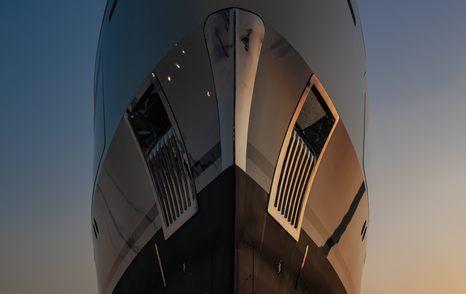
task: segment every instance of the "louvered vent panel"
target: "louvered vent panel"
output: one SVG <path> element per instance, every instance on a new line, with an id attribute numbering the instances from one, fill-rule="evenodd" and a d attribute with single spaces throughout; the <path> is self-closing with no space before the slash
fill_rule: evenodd
<path id="1" fill-rule="evenodd" d="M 191 176 L 186 154 L 182 146 L 173 129 L 171 128 L 163 135 L 151 149 L 148 155 L 149 163 L 153 176 L 155 187 L 160 209 L 162 210 L 163 215 L 165 238 L 169 236 L 193 215 L 197 210 L 197 205 L 195 187 Z"/>
<path id="2" fill-rule="evenodd" d="M 313 155 L 300 135 L 294 130 L 289 144 L 287 150 L 282 170 L 281 170 L 277 192 L 277 197 L 276 195 L 274 206 L 291 225 L 296 228 L 299 217 L 302 212 L 302 207 L 303 197 L 310 179 L 312 164 L 314 158 Z"/>
<path id="3" fill-rule="evenodd" d="M 273 208 L 274 212 L 272 214 L 289 232 L 297 230 L 299 221 L 304 210 L 304 205 L 303 201 L 310 181 L 314 158 L 313 153 L 304 140 L 296 130 L 293 130 L 283 161 L 281 165 L 281 169 L 278 173 L 278 179 L 273 180 L 278 182 L 274 186 L 272 193 Z"/>

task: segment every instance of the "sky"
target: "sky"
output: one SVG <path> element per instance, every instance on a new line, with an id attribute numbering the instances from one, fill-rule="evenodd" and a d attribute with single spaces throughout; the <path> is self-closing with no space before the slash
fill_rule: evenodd
<path id="1" fill-rule="evenodd" d="M 90 213 L 92 173 L 93 123 L 92 96 L 94 60 L 101 20 L 105 5 L 104 1 L 87 0 L 71 1 L 54 0 L 28 1 L 12 1 L 0 0 L 0 97 L 2 113 L 0 119 L 0 293 L 10 294 L 27 293 L 96 293 L 96 277 L 93 259 Z"/>
<path id="2" fill-rule="evenodd" d="M 366 151 L 366 170 L 370 201 L 370 218 L 367 253 L 362 294 L 445 293 L 466 293 L 466 131 L 466 0 L 423 1 L 419 0 L 358 0 L 364 32 L 368 66 L 369 120 Z M 106 1 L 87 0 L 73 1 L 47 0 L 12 1 L 0 0 L 0 99 L 3 111 L 0 117 L 0 293 L 97 293 L 90 219 L 93 139 L 92 114 L 92 90 L 95 55 L 101 19 Z"/>
<path id="3" fill-rule="evenodd" d="M 466 293 L 466 114 L 466 0 L 418 1 L 385 1 L 359 0 L 359 7 L 364 31 L 368 68 L 368 91 L 370 99 L 370 112 L 366 154 L 366 172 L 368 181 L 370 202 L 370 227 L 368 235 L 367 255 L 363 281 L 363 293 Z"/>

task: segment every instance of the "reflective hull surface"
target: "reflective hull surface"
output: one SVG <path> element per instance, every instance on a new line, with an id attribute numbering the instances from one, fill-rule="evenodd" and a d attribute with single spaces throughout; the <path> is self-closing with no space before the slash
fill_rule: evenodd
<path id="1" fill-rule="evenodd" d="M 225 171 L 198 196 L 199 204 L 203 208 L 181 229 L 169 239 L 165 241 L 161 231 L 154 236 L 132 263 L 115 288 L 115 293 L 346 293 L 338 275 L 320 249 L 307 235 L 303 234 L 298 242 L 285 232 L 269 214 L 265 213 L 268 201 L 268 194 L 264 191 L 240 169 L 232 167 Z M 166 285 L 164 285 L 157 255 L 153 248 L 157 244 Z"/>
<path id="2" fill-rule="evenodd" d="M 286 15 L 299 7 L 278 5 L 272 9 L 257 1 L 239 5 L 198 3 L 187 19 L 176 19 L 172 4 L 159 5 L 168 14 L 156 13 L 159 18 L 169 17 L 172 27 L 151 27 L 154 23 L 147 11 L 154 4 L 141 0 L 131 4 L 115 0 L 108 3 L 103 23 L 96 64 L 95 105 L 96 162 L 92 215 L 95 259 L 100 293 L 358 293 L 363 269 L 368 221 L 368 201 L 362 161 L 363 155 L 366 99 L 364 54 L 355 6 L 350 2 L 330 8 L 319 1 L 299 4 L 302 9 L 314 8 L 312 14 L 321 13 L 322 32 L 305 33 L 300 26 L 273 17 L 281 7 Z M 337 50 L 324 39 L 335 39 L 334 46 L 347 37 L 345 30 L 352 31 L 346 47 Z M 299 21 L 309 20 L 301 11 L 296 16 Z M 153 43 L 151 33 L 161 39 L 158 45 Z M 311 40 L 323 40 L 323 44 L 312 44 Z M 341 24 L 337 17 L 350 17 Z M 192 2 L 174 1 L 190 6 Z M 167 48 L 167 40 L 176 40 Z"/>

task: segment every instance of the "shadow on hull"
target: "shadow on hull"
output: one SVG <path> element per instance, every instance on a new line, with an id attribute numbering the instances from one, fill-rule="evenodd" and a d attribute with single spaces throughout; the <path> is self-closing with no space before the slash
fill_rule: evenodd
<path id="1" fill-rule="evenodd" d="M 114 293 L 291 293 L 346 293 L 340 280 L 320 248 L 303 231 L 298 244 L 266 211 L 268 200 L 268 194 L 238 167 L 230 167 L 202 191 L 198 194 L 199 210 L 186 224 L 166 241 L 160 229 L 141 251 L 128 268 L 115 288 Z"/>

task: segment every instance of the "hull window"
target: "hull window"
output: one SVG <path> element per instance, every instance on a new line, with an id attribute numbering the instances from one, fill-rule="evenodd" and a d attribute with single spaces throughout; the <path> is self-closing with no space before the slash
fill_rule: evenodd
<path id="1" fill-rule="evenodd" d="M 168 105 L 160 89 L 151 83 L 140 99 L 135 100 L 128 110 L 128 117 L 134 136 L 139 144 L 140 149 L 144 157 L 153 182 L 154 192 L 158 209 L 162 219 L 162 228 L 166 239 L 170 236 L 197 212 L 196 190 L 189 165 L 187 152 Z"/>
<path id="2" fill-rule="evenodd" d="M 268 207 L 268 211 L 290 235 L 299 240 L 303 217 L 313 179 L 326 145 L 339 118 L 332 103 L 317 78 L 313 76 L 307 85 L 297 105 L 281 148 L 278 162 L 274 173 Z"/>

